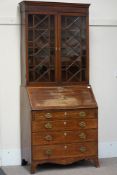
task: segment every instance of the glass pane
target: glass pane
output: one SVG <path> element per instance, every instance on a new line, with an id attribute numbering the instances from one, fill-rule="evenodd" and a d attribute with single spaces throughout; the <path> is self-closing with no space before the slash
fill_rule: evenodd
<path id="1" fill-rule="evenodd" d="M 86 17 L 74 16 L 62 16 L 61 23 L 62 23 L 61 26 L 61 41 L 61 60 L 62 64 L 61 68 L 62 74 L 62 81 L 71 82 L 78 82 L 85 81 L 86 77 L 85 72 L 86 74 Z"/>
<path id="2" fill-rule="evenodd" d="M 32 82 L 51 82 L 55 81 L 55 61 L 54 63 L 55 57 L 55 28 L 54 16 L 52 15 L 45 15 L 36 14 L 32 15 L 29 15 L 28 18 L 28 57 L 29 75 L 29 81 Z"/>

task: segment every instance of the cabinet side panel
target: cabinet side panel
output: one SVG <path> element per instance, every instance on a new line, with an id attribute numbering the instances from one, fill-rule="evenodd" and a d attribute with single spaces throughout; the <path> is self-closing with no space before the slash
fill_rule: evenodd
<path id="1" fill-rule="evenodd" d="M 26 83 L 26 14 L 25 13 L 21 13 L 21 46 L 20 44 L 21 52 L 21 85 L 23 86 L 24 85 L 25 87 Z"/>
<path id="2" fill-rule="evenodd" d="M 21 153 L 22 161 L 24 158 L 27 162 L 28 160 L 28 163 L 31 163 L 31 112 L 29 100 L 26 88 L 25 87 L 21 87 L 20 92 L 20 107 L 21 111 L 20 112 L 21 118 L 20 122 L 21 120 Z"/>

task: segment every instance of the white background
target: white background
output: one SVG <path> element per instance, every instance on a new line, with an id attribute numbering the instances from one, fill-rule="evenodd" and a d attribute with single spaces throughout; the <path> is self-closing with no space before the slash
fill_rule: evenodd
<path id="1" fill-rule="evenodd" d="M 94 93 L 99 107 L 99 157 L 117 157 L 117 91 L 117 0 L 72 0 L 64 0 L 64 2 L 80 3 L 91 3 L 90 10 L 90 82 L 93 88 Z M 18 3 L 21 1 L 15 0 L 0 0 L 0 165 L 16 165 L 20 164 L 20 99 L 20 54 L 20 18 Z"/>

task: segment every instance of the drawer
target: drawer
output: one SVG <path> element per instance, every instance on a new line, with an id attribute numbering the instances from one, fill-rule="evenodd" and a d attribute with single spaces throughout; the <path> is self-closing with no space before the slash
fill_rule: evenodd
<path id="1" fill-rule="evenodd" d="M 45 145 L 65 143 L 69 143 L 85 141 L 97 141 L 97 130 L 95 129 L 90 129 L 88 130 L 83 130 L 73 131 L 75 132 L 71 131 L 62 131 L 56 132 L 58 131 L 54 132 L 42 132 L 32 133 L 32 145 Z"/>
<path id="2" fill-rule="evenodd" d="M 73 157 L 91 156 L 97 155 L 97 142 L 85 142 L 83 143 L 66 144 L 56 145 L 34 146 L 32 148 L 32 155 L 33 160 L 50 159 L 58 158 Z"/>
<path id="3" fill-rule="evenodd" d="M 47 119 L 45 120 L 49 119 L 48 120 L 52 119 L 50 120 L 57 119 L 66 119 L 81 118 L 96 118 L 97 116 L 97 110 L 95 109 L 84 109 L 80 110 L 70 110 L 64 111 L 66 110 L 62 111 L 57 111 L 53 112 L 52 110 L 52 112 L 50 111 L 46 112 L 42 111 L 38 112 L 40 111 L 33 112 L 33 117 L 34 115 L 35 120 L 43 120 Z"/>
<path id="4" fill-rule="evenodd" d="M 97 128 L 97 119 L 87 119 L 83 120 L 79 119 L 75 120 L 76 119 L 72 120 L 63 120 L 47 121 L 32 121 L 32 132 L 45 131 L 50 131 L 65 130 L 71 130 L 86 129 Z"/>

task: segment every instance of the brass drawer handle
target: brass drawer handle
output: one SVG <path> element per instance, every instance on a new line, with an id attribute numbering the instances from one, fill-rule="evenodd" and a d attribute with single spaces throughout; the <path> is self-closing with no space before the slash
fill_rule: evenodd
<path id="1" fill-rule="evenodd" d="M 86 123 L 82 121 L 82 122 L 79 123 L 79 125 L 82 129 L 83 128 L 86 126 Z"/>
<path id="2" fill-rule="evenodd" d="M 46 135 L 45 138 L 45 140 L 50 141 L 52 141 L 52 136 L 50 135 Z"/>
<path id="3" fill-rule="evenodd" d="M 51 156 L 52 154 L 52 150 L 51 149 L 47 149 L 45 152 L 45 153 L 47 156 Z"/>
<path id="4" fill-rule="evenodd" d="M 86 147 L 82 146 L 81 148 L 80 146 L 80 152 L 83 152 L 81 153 L 86 152 Z"/>
<path id="5" fill-rule="evenodd" d="M 86 139 L 86 134 L 82 132 L 82 133 L 79 134 L 80 139 Z"/>
<path id="6" fill-rule="evenodd" d="M 52 124 L 48 122 L 48 123 L 45 124 L 45 128 L 50 129 L 52 128 Z"/>
<path id="7" fill-rule="evenodd" d="M 46 112 L 45 117 L 48 119 L 52 118 L 52 114 L 51 113 L 47 113 Z"/>
<path id="8" fill-rule="evenodd" d="M 82 111 L 80 113 L 79 111 L 79 115 L 82 119 L 82 117 L 86 117 L 86 112 Z"/>

